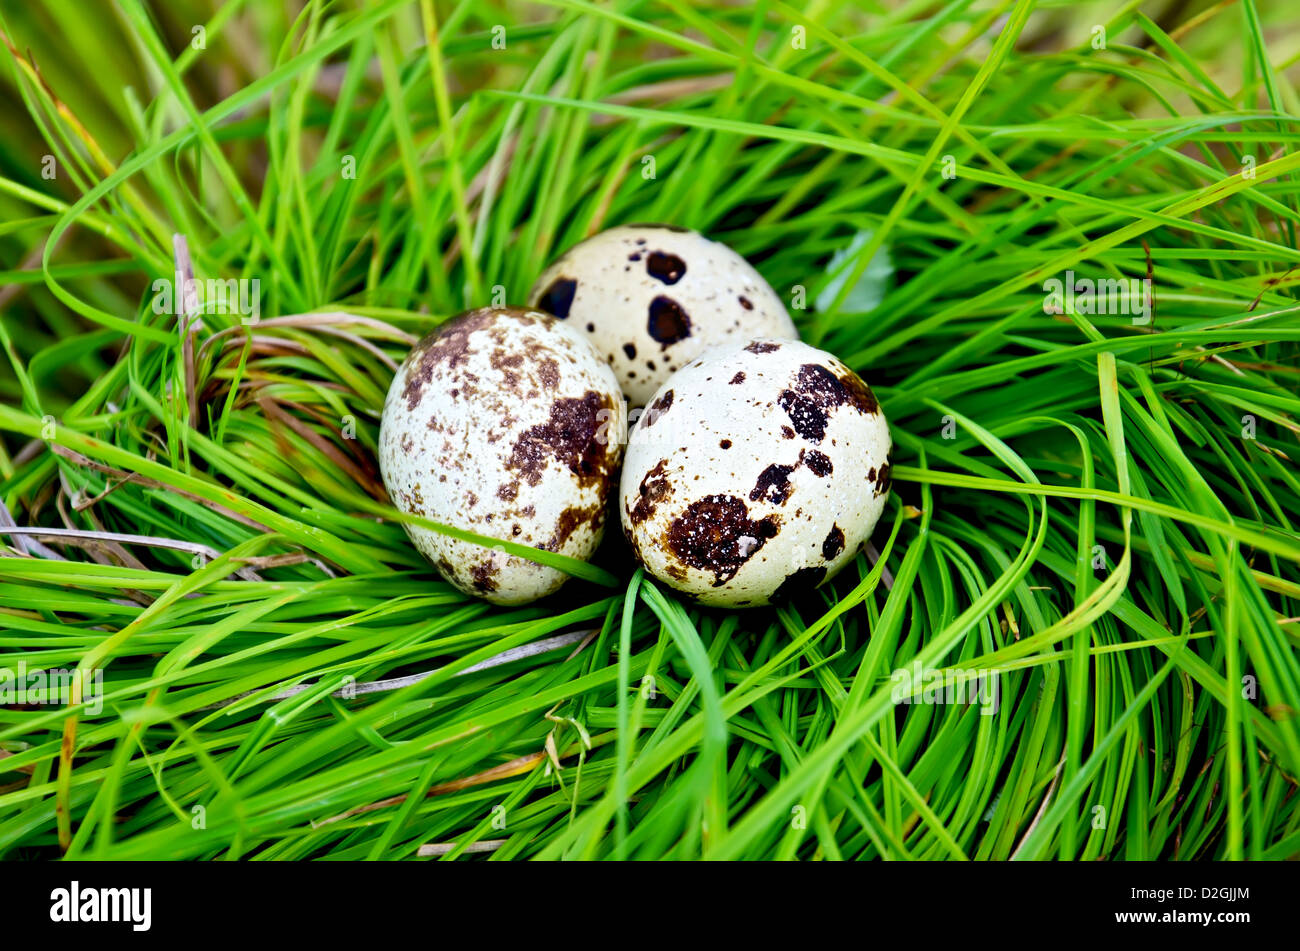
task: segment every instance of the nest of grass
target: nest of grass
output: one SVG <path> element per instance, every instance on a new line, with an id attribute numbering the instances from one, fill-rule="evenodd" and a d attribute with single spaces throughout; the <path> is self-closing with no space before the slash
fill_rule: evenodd
<path id="1" fill-rule="evenodd" d="M 606 858 L 1286 858 L 1300 854 L 1300 536 L 1297 193 L 1296 32 L 1283 4 L 1218 5 L 1187 19 L 1124 12 L 1095 24 L 1068 9 L 953 4 L 926 14 L 831 5 L 813 17 L 787 6 L 507 4 L 503 12 L 431 4 L 308 5 L 303 14 L 133 2 L 99 8 L 30 7 L 6 13 L 0 243 L 16 266 L 0 273 L 0 669 L 48 673 L 45 690 L 0 700 L 0 856 L 121 858 Z M 579 576 L 548 601 L 509 610 L 462 597 L 421 561 L 384 494 L 374 461 L 378 419 L 391 373 L 413 340 L 458 310 L 522 296 L 553 255 L 604 226 L 667 220 L 730 243 L 787 299 L 804 339 L 836 353 L 873 385 L 894 429 L 894 494 L 868 554 L 820 590 L 778 609 L 731 613 L 689 607 L 637 571 L 616 536 L 589 566 L 539 554 Z M 257 283 L 260 313 L 158 313 L 155 282 L 176 275 Z M 1100 281 L 1144 288 L 1120 314 Z M 1057 307 L 1043 289 L 1055 277 L 1072 291 Z M 58 697 L 57 671 L 88 684 Z"/>

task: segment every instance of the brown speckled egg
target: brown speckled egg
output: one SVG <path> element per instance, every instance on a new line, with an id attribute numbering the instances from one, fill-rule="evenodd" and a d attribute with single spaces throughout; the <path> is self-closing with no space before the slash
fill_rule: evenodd
<path id="1" fill-rule="evenodd" d="M 829 354 L 797 341 L 768 339 L 742 346 L 713 349 L 679 371 L 658 391 L 629 434 L 619 497 L 623 528 L 639 560 L 653 576 L 702 604 L 739 607 L 764 605 L 823 583 L 847 565 L 867 542 L 889 494 L 891 441 L 887 422 L 869 387 L 850 369 Z"/>
<path id="2" fill-rule="evenodd" d="M 780 298 L 752 265 L 729 247 L 690 230 L 669 225 L 633 224 L 608 229 L 574 246 L 543 272 L 528 295 L 530 304 L 556 315 L 591 339 L 599 353 L 610 363 L 631 406 L 641 406 L 671 374 L 711 346 L 760 338 L 797 339 L 798 334 Z"/>
<path id="3" fill-rule="evenodd" d="M 589 558 L 602 538 L 610 480 L 618 465 L 626 426 L 625 407 L 612 371 L 584 337 L 545 314 L 530 310 L 485 308 L 469 312 L 445 324 L 416 345 L 396 373 L 384 404 L 379 441 L 379 463 L 388 494 L 398 509 L 468 531 L 582 559 Z M 567 578 L 562 572 L 505 552 L 463 542 L 423 527 L 405 526 L 416 547 L 456 588 L 498 604 L 523 604 L 554 592 Z"/>

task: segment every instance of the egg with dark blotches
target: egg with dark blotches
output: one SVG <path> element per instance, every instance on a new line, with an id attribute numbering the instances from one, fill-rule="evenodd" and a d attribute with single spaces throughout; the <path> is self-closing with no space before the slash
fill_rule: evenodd
<path id="1" fill-rule="evenodd" d="M 541 274 L 529 294 L 529 303 L 565 320 L 568 325 L 587 335 L 612 367 L 631 406 L 641 406 L 669 376 L 711 346 L 760 338 L 797 339 L 798 333 L 782 301 L 755 268 L 731 248 L 688 229 L 663 224 L 634 224 L 610 228 L 572 247 Z"/>
<path id="2" fill-rule="evenodd" d="M 614 374 L 587 339 L 546 314 L 530 310 L 482 308 L 460 315 L 419 342 L 400 366 L 389 389 L 382 414 L 378 457 L 384 484 L 394 505 L 404 512 L 467 531 L 581 559 L 593 554 L 603 533 L 610 484 L 619 464 L 626 428 L 626 411 Z M 407 524 L 406 529 L 416 547 L 454 587 L 500 605 L 524 604 L 556 591 L 567 577 L 561 571 L 503 551 L 459 540 L 428 528 Z"/>
<path id="3" fill-rule="evenodd" d="M 714 348 L 679 371 L 655 394 L 630 431 L 619 490 L 623 529 L 639 561 L 656 578 L 702 604 L 735 607 L 766 605 L 820 585 L 848 565 L 867 542 L 889 495 L 891 439 L 887 422 L 870 388 L 850 369 L 830 354 L 796 341 L 769 339 L 734 347 Z"/>

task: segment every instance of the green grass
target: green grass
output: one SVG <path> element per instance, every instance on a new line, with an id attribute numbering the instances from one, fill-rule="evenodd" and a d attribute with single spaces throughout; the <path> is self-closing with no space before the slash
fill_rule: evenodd
<path id="1" fill-rule="evenodd" d="M 1299 31 L 1285 3 L 1082 5 L 1026 2 L 693 4 L 678 0 L 308 3 L 296 18 L 259 3 L 0 4 L 5 109 L 0 115 L 0 502 L 0 522 L 49 533 L 0 532 L 0 667 L 99 672 L 104 703 L 0 705 L 0 855 L 9 858 L 413 858 L 558 858 L 1275 859 L 1300 857 L 1300 448 Z M 689 608 L 635 568 L 615 536 L 589 567 L 539 555 L 582 576 L 546 603 L 504 610 L 459 595 L 422 562 L 378 485 L 374 454 L 379 412 L 394 366 L 416 335 L 499 292 L 515 303 L 554 254 L 608 224 L 656 219 L 702 229 L 747 255 L 791 306 L 802 334 L 855 366 L 877 391 L 896 440 L 895 491 L 868 552 L 831 584 L 780 609 L 734 613 Z M 261 321 L 208 313 L 198 326 L 152 310 L 152 281 L 173 274 L 173 234 L 184 235 L 197 277 L 260 281 Z M 1088 280 L 1153 278 L 1154 319 L 1044 309 L 1044 282 L 1071 270 Z M 1000 705 L 893 703 L 894 672 L 912 666 L 995 674 Z M 884 295 L 869 314 L 846 309 L 864 290 Z"/>

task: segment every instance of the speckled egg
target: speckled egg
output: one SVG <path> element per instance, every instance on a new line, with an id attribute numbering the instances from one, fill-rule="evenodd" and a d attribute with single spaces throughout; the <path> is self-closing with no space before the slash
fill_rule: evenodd
<path id="1" fill-rule="evenodd" d="M 582 559 L 589 558 L 602 537 L 611 477 L 618 465 L 626 428 L 625 407 L 613 373 L 586 338 L 546 314 L 530 310 L 485 308 L 468 312 L 444 325 L 416 345 L 395 374 L 384 405 L 379 436 L 379 464 L 389 496 L 398 509 L 468 531 Z M 554 592 L 567 577 L 559 571 L 505 552 L 463 542 L 420 526 L 405 526 L 418 550 L 458 589 L 498 604 L 523 604 Z"/>
<path id="2" fill-rule="evenodd" d="M 766 339 L 739 346 L 712 349 L 676 373 L 655 395 L 630 432 L 621 481 L 620 504 L 623 528 L 639 560 L 653 576 L 702 604 L 739 607 L 764 605 L 823 583 L 848 564 L 866 543 L 889 494 L 891 441 L 887 422 L 870 388 L 850 369 L 829 354 L 797 341 Z"/>
<path id="3" fill-rule="evenodd" d="M 542 273 L 529 295 L 530 304 L 553 314 L 587 335 L 612 367 L 631 406 L 641 406 L 670 375 L 710 346 L 759 338 L 797 339 L 798 334 L 781 300 L 754 267 L 732 249 L 693 231 L 671 225 L 637 224 L 611 228 L 574 246 Z"/>

